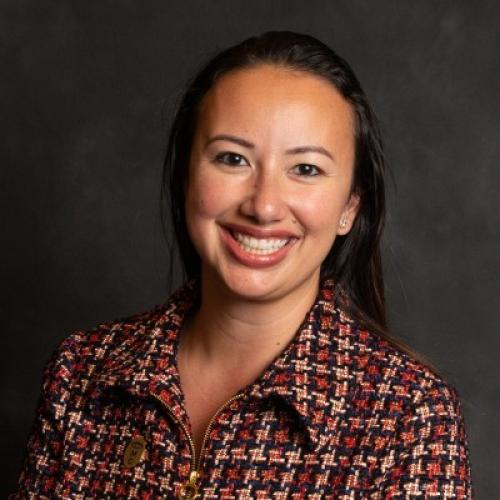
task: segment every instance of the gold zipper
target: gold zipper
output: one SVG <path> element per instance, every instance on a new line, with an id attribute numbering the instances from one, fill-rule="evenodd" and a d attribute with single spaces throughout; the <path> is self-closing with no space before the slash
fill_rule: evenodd
<path id="1" fill-rule="evenodd" d="M 191 460 L 191 468 L 188 481 L 184 486 L 178 496 L 178 500 L 194 500 L 200 497 L 197 482 L 199 475 L 199 469 L 206 441 L 214 421 L 226 406 L 245 395 L 244 393 L 239 393 L 232 397 L 219 407 L 210 420 L 205 431 L 202 442 L 198 459 L 196 459 L 196 451 L 194 441 L 186 425 L 175 416 L 170 406 L 166 404 L 160 396 L 153 393 L 151 395 L 167 410 L 174 420 L 178 422 L 185 434 L 188 440 L 192 455 Z"/>

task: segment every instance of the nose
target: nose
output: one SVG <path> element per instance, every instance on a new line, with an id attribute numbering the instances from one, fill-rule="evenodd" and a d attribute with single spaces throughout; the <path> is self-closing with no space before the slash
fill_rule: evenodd
<path id="1" fill-rule="evenodd" d="M 284 196 L 284 191 L 279 178 L 275 173 L 267 172 L 261 172 L 258 176 L 251 181 L 250 192 L 241 205 L 240 210 L 242 214 L 253 219 L 260 224 L 270 223 L 282 220 L 286 214 L 286 204 Z"/>

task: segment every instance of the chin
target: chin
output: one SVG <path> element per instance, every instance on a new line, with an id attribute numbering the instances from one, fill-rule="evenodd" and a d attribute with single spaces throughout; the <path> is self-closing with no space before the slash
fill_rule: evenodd
<path id="1" fill-rule="evenodd" d="M 274 297 L 281 296 L 283 292 L 287 288 L 276 272 L 272 273 L 253 270 L 244 271 L 240 269 L 236 271 L 226 269 L 224 270 L 212 269 L 203 274 L 203 278 L 207 283 L 209 288 L 213 288 L 214 284 L 216 288 L 222 288 L 225 292 L 238 298 L 252 300 L 267 299 Z"/>
<path id="2" fill-rule="evenodd" d="M 223 281 L 224 285 L 229 292 L 241 298 L 245 298 L 253 300 L 263 299 L 267 299 L 277 295 L 281 295 L 280 291 L 283 289 L 283 284 L 278 282 L 277 277 L 269 277 L 263 276 L 256 277 L 250 276 L 240 277 L 237 276 L 233 277 L 227 277 Z"/>
<path id="3" fill-rule="evenodd" d="M 282 298 L 302 286 L 311 279 L 311 284 L 314 280 L 314 276 L 307 277 L 302 275 L 296 271 L 289 273 L 285 276 L 277 270 L 255 271 L 257 270 L 248 270 L 248 272 L 238 270 L 238 272 L 228 272 L 216 273 L 216 280 L 228 293 L 238 298 L 254 301 L 262 301 Z"/>

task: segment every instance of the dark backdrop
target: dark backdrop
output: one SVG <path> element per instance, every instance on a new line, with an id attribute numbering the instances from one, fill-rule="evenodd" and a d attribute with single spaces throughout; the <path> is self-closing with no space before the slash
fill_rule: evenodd
<path id="1" fill-rule="evenodd" d="M 390 314 L 394 332 L 430 358 L 461 394 L 470 443 L 474 482 L 478 499 L 494 499 L 500 490 L 500 431 L 500 389 L 498 292 L 500 207 L 497 202 L 500 156 L 498 149 L 500 71 L 498 25 L 500 6 L 496 3 L 457 1 L 233 1 L 124 1 L 48 2 L 5 0 L 0 3 L 1 76 L 1 282 L 2 350 L 1 365 L 1 495 L 14 487 L 40 387 L 41 369 L 58 342 L 71 331 L 140 311 L 166 299 L 167 256 L 159 224 L 159 188 L 168 114 L 188 76 L 217 49 L 267 29 L 289 29 L 310 33 L 329 43 L 353 65 L 382 121 L 389 160 L 395 174 L 398 190 L 391 190 L 385 256 Z"/>

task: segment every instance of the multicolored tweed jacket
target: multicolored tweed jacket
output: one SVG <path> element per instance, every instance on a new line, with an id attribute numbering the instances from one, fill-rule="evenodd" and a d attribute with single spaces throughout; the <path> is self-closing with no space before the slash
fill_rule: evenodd
<path id="1" fill-rule="evenodd" d="M 176 291 L 165 305 L 125 320 L 104 324 L 90 331 L 75 332 L 62 342 L 46 368 L 42 395 L 18 491 L 12 498 L 130 499 L 183 498 L 229 499 L 330 499 L 472 498 L 469 458 L 460 402 L 455 389 L 423 366 L 368 331 L 360 329 L 335 305 L 332 281 L 324 281 L 316 301 L 292 341 L 256 381 L 246 387 L 219 410 L 210 423 L 200 457 L 195 454 L 176 365 L 176 350 L 184 319 L 194 310 L 198 291 L 193 281 Z"/>

